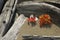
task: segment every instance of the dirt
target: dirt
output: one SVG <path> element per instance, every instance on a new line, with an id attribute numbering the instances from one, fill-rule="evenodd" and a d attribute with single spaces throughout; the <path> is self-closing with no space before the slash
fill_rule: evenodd
<path id="1" fill-rule="evenodd" d="M 37 22 L 36 26 L 32 27 L 30 24 L 30 27 L 27 23 L 27 20 L 24 25 L 23 23 L 23 25 L 20 29 L 18 35 L 17 40 L 22 40 L 24 38 L 21 36 L 28 35 L 34 35 L 45 36 L 43 35 L 50 36 L 60 36 L 60 28 L 56 25 L 52 23 L 50 26 L 43 26 L 42 29 L 39 25 L 37 20 Z"/>

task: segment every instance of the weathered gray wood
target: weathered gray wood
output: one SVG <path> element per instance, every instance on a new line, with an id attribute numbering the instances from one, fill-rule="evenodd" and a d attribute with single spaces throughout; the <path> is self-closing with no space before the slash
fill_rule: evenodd
<path id="1" fill-rule="evenodd" d="M 20 28 L 23 24 L 25 21 L 25 17 L 21 16 L 15 21 L 15 22 L 13 26 L 11 28 L 7 33 L 1 40 L 15 40 L 17 34 Z M 22 4 L 20 4 L 20 6 L 33 5 L 38 5 L 47 7 L 59 13 L 60 13 L 60 8 L 58 8 L 54 6 L 44 3 L 39 3 L 32 2 L 28 3 L 24 4 L 26 3 Z"/>
<path id="2" fill-rule="evenodd" d="M 24 2 L 17 5 L 17 8 L 22 7 L 29 6 L 30 5 L 34 5 L 39 6 L 45 8 L 45 7 L 49 9 L 53 10 L 59 13 L 60 13 L 60 8 L 54 6 L 46 3 L 40 3 L 34 2 L 28 1 L 30 2 Z"/>
<path id="3" fill-rule="evenodd" d="M 7 22 L 11 13 L 10 10 L 11 12 L 11 7 L 6 7 L 8 3 L 9 2 L 7 2 L 4 7 L 0 16 L 0 27 L 3 27 L 3 25 L 6 25 L 2 23 L 4 22 L 2 21 L 6 21 L 7 24 Z M 5 28 L 1 28 L 3 29 Z M 8 10 L 8 11 L 7 12 L 7 10 Z M 8 17 L 8 18 L 7 19 L 7 17 Z"/>
<path id="4" fill-rule="evenodd" d="M 10 17 L 9 16 L 6 26 L 5 24 L 5 28 L 2 36 L 4 36 L 11 27 L 14 22 L 16 13 L 15 12 L 14 14 L 17 3 L 17 0 L 11 1 L 13 0 L 8 1 L 11 2 L 13 2 L 12 8 L 10 12 L 12 13 L 8 13 L 11 15 L 9 15 Z"/>
<path id="5" fill-rule="evenodd" d="M 15 40 L 15 39 L 20 28 L 24 23 L 26 19 L 24 16 L 25 15 L 20 15 L 17 20 L 16 20 L 14 24 L 11 28 L 7 33 L 1 40 Z"/>
<path id="6" fill-rule="evenodd" d="M 12 8 L 14 1 L 15 0 L 8 0 L 5 5 L 0 16 L 0 35 L 2 38 L 2 34 L 5 28 L 5 25 L 7 24 L 10 17 Z M 6 23 L 2 23 L 4 22 L 2 21 L 6 21 Z"/>

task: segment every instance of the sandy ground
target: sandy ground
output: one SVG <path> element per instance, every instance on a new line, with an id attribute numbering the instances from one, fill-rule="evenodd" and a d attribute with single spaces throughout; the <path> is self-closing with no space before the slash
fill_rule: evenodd
<path id="1" fill-rule="evenodd" d="M 23 25 L 20 29 L 18 35 L 17 40 L 22 40 L 23 39 L 22 36 L 25 35 L 35 35 L 44 36 L 42 35 L 51 36 L 60 36 L 60 29 L 57 25 L 53 24 L 50 26 L 45 27 L 45 26 L 42 28 L 41 29 L 38 23 L 38 20 L 36 26 L 33 27 L 28 25 L 26 20 L 25 24 L 24 25 L 23 23 Z"/>

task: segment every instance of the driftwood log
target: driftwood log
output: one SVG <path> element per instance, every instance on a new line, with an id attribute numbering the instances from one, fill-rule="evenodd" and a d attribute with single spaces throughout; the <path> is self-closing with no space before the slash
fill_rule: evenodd
<path id="1" fill-rule="evenodd" d="M 33 14 L 37 15 L 35 14 L 40 15 L 44 13 L 49 13 L 47 14 L 51 15 L 52 18 L 54 18 L 58 17 L 58 22 L 60 22 L 60 8 L 54 6 L 46 3 L 42 3 L 30 2 L 23 2 L 25 3 L 18 4 L 17 7 L 17 11 L 20 15 L 20 13 L 23 14 L 28 17 L 32 12 Z M 5 36 L 3 36 L 1 40 L 16 40 L 17 34 L 18 33 L 20 28 L 23 24 L 26 18 L 22 15 L 21 14 L 19 18 L 18 16 L 18 19 L 14 22 L 13 27 L 12 25 L 10 29 Z M 6 29 L 8 27 L 7 25 Z M 55 21 L 56 21 L 56 20 L 55 19 Z"/>

